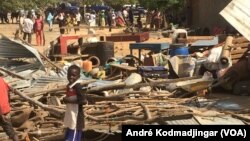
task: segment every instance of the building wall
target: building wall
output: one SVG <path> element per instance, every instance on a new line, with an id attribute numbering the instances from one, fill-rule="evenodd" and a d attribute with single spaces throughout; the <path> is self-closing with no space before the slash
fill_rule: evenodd
<path id="1" fill-rule="evenodd" d="M 221 10 L 222 10 L 232 1 L 230 0 L 188 0 L 191 10 L 191 20 L 190 18 L 191 22 L 190 21 L 191 26 L 195 28 L 199 27 L 203 28 L 208 27 L 211 32 L 213 28 L 216 27 L 222 27 L 226 28 L 226 26 L 230 27 L 231 28 L 230 24 L 219 14 Z"/>

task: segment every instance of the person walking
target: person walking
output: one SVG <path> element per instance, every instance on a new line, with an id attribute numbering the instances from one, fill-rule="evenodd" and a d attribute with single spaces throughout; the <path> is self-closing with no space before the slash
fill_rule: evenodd
<path id="1" fill-rule="evenodd" d="M 39 46 L 43 45 L 43 30 L 44 24 L 42 16 L 39 14 L 37 14 L 37 19 L 36 17 L 34 25 L 34 29 L 36 36 L 36 42 L 37 46 Z"/>
<path id="2" fill-rule="evenodd" d="M 113 31 L 112 30 L 112 16 L 113 12 L 112 14 L 112 9 L 108 9 L 110 10 L 107 12 L 107 21 L 109 28 L 109 32 Z"/>
<path id="3" fill-rule="evenodd" d="M 79 31 L 80 31 L 80 25 L 82 18 L 82 17 L 79 11 L 77 11 L 76 16 L 77 26 L 76 30 Z"/>
<path id="4" fill-rule="evenodd" d="M 47 20 L 47 21 L 49 25 L 49 31 L 52 31 L 53 29 L 53 19 L 54 17 L 51 13 L 50 11 L 49 13 L 46 20 Z"/>
<path id="5" fill-rule="evenodd" d="M 65 34 L 66 23 L 66 19 L 63 12 L 60 12 L 58 16 L 57 15 L 55 19 L 59 20 L 58 21 L 59 28 L 60 30 L 60 34 L 62 34 L 60 35 Z"/>
<path id="6" fill-rule="evenodd" d="M 32 35 L 34 23 L 32 20 L 32 16 L 33 15 L 29 14 L 28 13 L 27 18 L 24 19 L 23 24 L 23 31 L 24 35 L 23 36 L 23 40 L 26 40 L 27 35 L 28 37 L 28 43 L 32 44 L 31 43 L 32 39 Z"/>
<path id="7" fill-rule="evenodd" d="M 137 19 L 137 24 L 138 32 L 141 32 L 143 25 L 141 19 L 141 15 L 140 13 Z"/>

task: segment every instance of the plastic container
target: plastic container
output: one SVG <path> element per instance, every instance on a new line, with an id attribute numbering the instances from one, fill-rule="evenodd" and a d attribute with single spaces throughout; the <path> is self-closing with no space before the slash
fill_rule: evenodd
<path id="1" fill-rule="evenodd" d="M 183 44 L 174 44 L 170 46 L 170 50 L 169 50 L 171 58 L 172 57 L 178 55 L 189 55 L 188 47 Z"/>
<path id="2" fill-rule="evenodd" d="M 87 71 L 87 73 L 91 71 L 93 66 L 92 67 L 92 62 L 89 60 L 85 60 L 83 61 L 82 62 L 82 68 L 86 73 Z"/>

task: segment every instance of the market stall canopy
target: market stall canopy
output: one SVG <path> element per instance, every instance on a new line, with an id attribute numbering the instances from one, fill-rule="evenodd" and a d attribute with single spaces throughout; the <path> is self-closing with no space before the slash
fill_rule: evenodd
<path id="1" fill-rule="evenodd" d="M 246 38 L 250 41 L 250 7 L 249 0 L 234 0 L 226 6 L 220 13 L 232 26 L 236 29 Z"/>
<path id="2" fill-rule="evenodd" d="M 10 39 L 7 37 L 1 34 L 0 35 L 0 58 L 6 58 L 10 59 L 21 58 L 35 58 L 40 62 L 41 66 L 43 66 L 43 62 L 37 50 L 19 41 Z"/>

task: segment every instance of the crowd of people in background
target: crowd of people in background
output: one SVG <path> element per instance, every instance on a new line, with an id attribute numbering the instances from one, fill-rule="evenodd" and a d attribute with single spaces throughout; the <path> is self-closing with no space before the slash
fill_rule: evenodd
<path id="1" fill-rule="evenodd" d="M 56 15 L 54 19 L 55 20 L 57 21 L 60 29 L 60 34 L 65 34 L 65 30 L 67 34 L 70 32 L 72 27 L 74 28 L 75 33 L 81 29 L 79 28 L 82 18 L 81 14 L 79 12 L 73 13 L 66 13 L 62 11 L 60 11 L 59 14 Z M 50 15 L 49 13 L 48 17 Z"/>
<path id="2" fill-rule="evenodd" d="M 28 43 L 31 43 L 32 38 L 32 34 L 35 34 L 36 38 L 36 45 L 39 46 L 44 45 L 44 32 L 43 34 L 44 23 L 46 23 L 50 26 L 48 31 L 53 31 L 53 24 L 58 24 L 60 34 L 69 34 L 73 28 L 75 35 L 79 31 L 81 27 L 81 23 L 87 24 L 90 27 L 99 27 L 99 29 L 109 28 L 109 32 L 111 32 L 112 28 L 119 27 L 127 27 L 127 29 L 131 29 L 132 32 L 136 32 L 134 29 L 137 29 L 137 32 L 140 32 L 143 28 L 148 28 L 147 24 L 150 25 L 150 28 L 156 30 L 161 28 L 161 24 L 163 20 L 163 14 L 159 11 L 155 10 L 145 13 L 134 14 L 135 7 L 125 7 L 120 10 L 116 11 L 111 8 L 106 9 L 94 10 L 85 11 L 85 13 L 80 12 L 79 9 L 74 11 L 56 10 L 49 10 L 44 13 L 33 10 L 29 11 L 22 10 L 18 12 L 12 12 L 14 17 L 16 17 L 16 22 L 19 23 L 19 32 L 23 40 L 27 40 Z M 2 23 L 9 23 L 8 18 L 2 16 Z M 142 22 L 142 17 L 146 17 L 146 22 Z M 11 18 L 13 22 L 13 17 L 11 17 Z M 142 26 L 145 24 L 145 27 Z"/>
<path id="3" fill-rule="evenodd" d="M 44 25 L 44 18 L 41 13 L 42 12 L 38 12 L 36 13 L 31 11 L 27 13 L 27 16 L 25 13 L 21 13 L 21 15 L 19 19 L 19 26 L 18 33 L 21 35 L 23 35 L 23 37 L 22 39 L 26 41 L 27 38 L 27 42 L 31 44 L 32 38 L 32 34 L 34 33 L 36 37 L 36 44 L 37 46 L 41 46 L 44 45 L 44 35 L 43 31 Z"/>
<path id="4" fill-rule="evenodd" d="M 40 46 L 45 44 L 44 35 L 44 24 L 47 23 L 49 27 L 48 31 L 50 32 L 55 30 L 59 29 L 60 34 L 70 34 L 73 29 L 75 35 L 82 27 L 86 28 L 86 26 L 81 26 L 81 24 L 85 24 L 91 27 L 99 27 L 101 30 L 107 27 L 111 33 L 112 28 L 119 27 L 125 27 L 130 28 L 133 32 L 141 32 L 143 28 L 148 28 L 148 24 L 150 27 L 149 28 L 156 30 L 161 28 L 161 25 L 163 18 L 161 11 L 153 10 L 147 13 L 140 13 L 135 14 L 133 7 L 125 7 L 120 10 L 116 11 L 111 8 L 107 9 L 93 10 L 86 11 L 83 13 L 80 11 L 70 11 L 72 12 L 62 10 L 56 11 L 51 10 L 45 11 L 45 13 L 32 10 L 28 12 L 26 11 L 19 11 L 19 18 L 16 19 L 16 22 L 19 23 L 19 32 L 23 40 L 27 40 L 28 43 L 31 43 L 32 35 L 35 34 L 36 40 L 36 45 Z M 55 25 L 53 28 L 53 24 L 58 24 L 58 29 Z M 146 17 L 146 21 L 141 19 Z M 134 29 L 134 28 L 138 30 L 136 31 Z"/>
<path id="5" fill-rule="evenodd" d="M 132 30 L 136 29 L 140 32 L 144 28 L 149 28 L 153 30 L 157 30 L 162 28 L 163 23 L 166 16 L 166 14 L 161 11 L 157 10 L 158 9 L 147 11 L 146 13 L 142 12 L 136 13 L 136 7 L 126 6 L 119 10 L 109 7 L 108 9 L 100 9 L 96 10 L 90 9 L 83 12 L 80 9 L 72 11 L 68 11 L 60 9 L 60 10 L 52 8 L 44 13 L 40 14 L 45 22 L 49 25 L 49 31 L 53 31 L 53 24 L 58 24 L 60 29 L 60 34 L 67 34 L 71 32 L 71 29 L 74 29 L 75 33 L 80 30 L 80 23 L 84 23 L 91 27 L 99 27 L 99 29 L 104 29 L 105 27 L 109 28 L 110 33 L 114 27 L 126 27 Z M 34 25 L 35 21 L 37 12 L 33 11 L 27 12 L 28 11 L 11 12 L 13 16 L 11 16 L 12 22 L 14 17 L 16 17 L 16 21 L 20 23 L 20 29 L 22 29 L 23 19 L 25 18 L 32 19 Z M 24 38 L 25 40 L 27 35 L 30 40 L 30 34 L 31 30 L 27 28 L 27 24 L 25 24 L 26 28 L 24 33 L 26 33 Z M 9 23 L 7 16 L 3 16 L 4 14 L 0 14 L 2 23 Z M 40 35 L 41 33 L 39 28 L 37 35 L 41 40 Z M 37 45 L 41 44 L 37 39 Z M 146 21 L 141 19 L 146 17 Z M 29 12 L 32 15 L 28 15 Z M 32 30 L 35 31 L 35 29 Z"/>
<path id="6" fill-rule="evenodd" d="M 136 13 L 136 7 L 126 6 L 119 10 L 111 8 L 94 10 L 92 9 L 85 10 L 83 13 L 81 9 L 78 9 L 73 11 L 63 10 L 64 9 L 56 10 L 53 7 L 49 10 L 44 11 L 45 13 L 32 10 L 28 11 L 23 10 L 11 12 L 11 19 L 13 24 L 15 18 L 16 18 L 15 22 L 19 23 L 19 35 L 22 35 L 22 39 L 28 41 L 26 42 L 31 43 L 32 38 L 32 34 L 35 34 L 36 40 L 36 45 L 40 46 L 45 44 L 44 31 L 44 23 L 46 23 L 50 26 L 48 31 L 53 31 L 53 24 L 58 24 L 60 34 L 70 34 L 73 29 L 75 35 L 82 28 L 81 24 L 85 24 L 91 27 L 99 27 L 100 30 L 107 28 L 109 29 L 109 32 L 112 32 L 112 28 L 119 27 L 127 27 L 124 31 L 133 32 L 140 32 L 144 30 L 157 30 L 165 28 L 166 20 L 169 26 L 171 22 L 182 26 L 183 27 L 187 27 L 187 17 L 179 15 L 179 18 L 173 18 L 177 16 L 175 16 L 169 11 L 160 11 L 157 9 L 151 10 L 147 10 L 147 12 L 142 12 Z M 8 13 L 0 11 L 0 17 L 1 23 L 9 23 Z M 221 32 L 225 32 L 226 29 L 216 27 L 211 32 L 206 30 L 206 35 Z"/>

